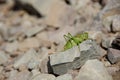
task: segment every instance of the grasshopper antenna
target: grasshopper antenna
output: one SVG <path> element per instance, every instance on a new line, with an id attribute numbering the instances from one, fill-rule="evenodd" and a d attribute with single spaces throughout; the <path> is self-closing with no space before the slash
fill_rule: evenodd
<path id="1" fill-rule="evenodd" d="M 73 37 L 69 32 L 68 35 L 64 35 L 65 40 L 67 41 Z"/>
<path id="2" fill-rule="evenodd" d="M 68 39 L 69 37 L 70 39 L 70 37 L 66 35 L 64 35 L 64 39 L 65 39 L 67 43 Z"/>
<path id="3" fill-rule="evenodd" d="M 68 35 L 70 38 L 74 38 L 73 37 L 69 32 Z"/>

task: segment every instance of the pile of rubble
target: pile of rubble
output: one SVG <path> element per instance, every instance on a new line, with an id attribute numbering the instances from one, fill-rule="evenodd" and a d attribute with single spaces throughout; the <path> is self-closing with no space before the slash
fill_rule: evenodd
<path id="1" fill-rule="evenodd" d="M 120 0 L 30 0 L 1 0 L 0 3 L 0 80 L 119 80 L 120 78 Z M 82 32 L 88 32 L 90 39 L 84 41 L 80 44 L 78 46 L 74 46 L 70 49 L 63 51 L 64 44 L 66 43 L 64 39 L 63 35 L 68 33 L 68 32 L 74 35 L 78 34 Z"/>

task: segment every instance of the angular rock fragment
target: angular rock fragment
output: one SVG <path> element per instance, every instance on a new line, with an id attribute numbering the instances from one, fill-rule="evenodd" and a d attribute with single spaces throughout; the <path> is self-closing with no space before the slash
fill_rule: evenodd
<path id="1" fill-rule="evenodd" d="M 101 6 L 97 3 L 93 3 L 92 0 L 70 0 L 70 2 L 73 8 L 82 15 L 86 16 L 84 15 L 86 15 L 90 17 L 92 16 L 95 17 L 100 10 Z M 84 8 L 85 8 L 85 9 L 84 10 Z M 88 12 L 89 12 L 89 13 L 88 14 Z"/>
<path id="2" fill-rule="evenodd" d="M 45 17 L 45 21 L 47 25 L 54 26 L 56 27 L 61 26 L 72 25 L 74 22 L 76 18 L 77 13 L 69 6 L 67 4 L 66 5 L 64 1 L 60 0 L 36 0 L 32 1 L 28 0 L 19 0 L 23 5 L 27 4 L 30 5 L 30 6 L 26 6 L 28 7 L 28 10 L 31 5 L 33 7 L 33 9 L 34 9 L 40 14 Z M 30 10 L 28 11 L 30 11 L 33 12 Z"/>
<path id="3" fill-rule="evenodd" d="M 24 65 L 28 67 L 30 69 L 32 69 L 38 66 L 40 62 L 39 63 L 38 53 L 35 53 L 37 52 L 33 49 L 31 49 L 27 51 L 23 56 L 19 57 L 19 59 L 15 61 L 14 66 L 13 64 L 14 68 L 19 68 Z"/>
<path id="4" fill-rule="evenodd" d="M 41 44 L 40 43 L 38 39 L 36 38 L 26 38 L 28 39 L 23 40 L 25 41 L 19 42 L 18 49 L 22 51 L 25 51 L 31 48 L 39 48 Z"/>
<path id="5" fill-rule="evenodd" d="M 120 33 L 112 42 L 112 47 L 120 50 Z"/>
<path id="6" fill-rule="evenodd" d="M 10 72 L 10 76 L 9 76 L 8 80 L 29 80 L 31 76 L 31 73 L 30 72 L 26 70 L 21 72 L 16 72 L 18 71 L 14 70 Z"/>
<path id="7" fill-rule="evenodd" d="M 0 65 L 3 64 L 8 61 L 9 57 L 10 56 L 6 55 L 6 53 L 2 51 L 0 51 Z"/>
<path id="8" fill-rule="evenodd" d="M 112 26 L 112 31 L 115 32 L 120 32 L 120 15 L 118 16 L 117 17 L 113 19 Z"/>
<path id="9" fill-rule="evenodd" d="M 109 49 L 107 48 L 112 47 L 112 44 L 113 38 L 103 38 L 102 41 L 101 46 L 104 48 Z"/>
<path id="10" fill-rule="evenodd" d="M 101 43 L 103 35 L 101 31 L 88 31 L 89 37 L 90 38 L 94 40 L 99 44 Z"/>
<path id="11" fill-rule="evenodd" d="M 54 75 L 48 74 L 38 74 L 34 76 L 31 76 L 33 77 L 29 80 L 56 80 L 56 77 Z"/>
<path id="12" fill-rule="evenodd" d="M 54 54 L 50 55 L 50 64 L 53 70 L 53 73 L 58 74 L 58 75 L 65 74 L 68 70 L 80 68 L 87 60 L 92 59 L 101 58 L 103 55 L 99 49 L 99 47 L 94 41 L 90 40 L 88 40 L 84 41 L 84 42 L 80 44 L 80 52 L 78 46 L 76 46 L 70 49 L 63 52 L 61 52 Z"/>
<path id="13" fill-rule="evenodd" d="M 111 48 L 110 49 L 109 47 L 107 56 L 109 60 L 111 63 L 115 63 L 120 61 L 120 50 L 115 49 Z"/>
<path id="14" fill-rule="evenodd" d="M 79 72 L 78 76 L 76 76 L 75 80 L 113 80 L 111 75 L 109 75 L 107 71 L 102 62 L 101 62 L 96 59 L 92 60 L 88 60 L 82 67 Z"/>
<path id="15" fill-rule="evenodd" d="M 69 74 L 65 74 L 60 76 L 59 76 L 55 79 L 58 80 L 73 80 L 71 75 Z"/>
<path id="16" fill-rule="evenodd" d="M 106 30 L 110 32 L 112 32 L 116 31 L 114 32 L 119 31 L 120 27 L 119 26 L 119 21 L 118 19 L 120 18 L 118 18 L 120 15 L 120 0 L 110 0 L 99 14 L 100 18 L 101 19 Z M 118 20 L 117 22 L 114 21 Z M 112 25 L 114 26 L 111 26 Z"/>
<path id="17" fill-rule="evenodd" d="M 112 75 L 116 74 L 117 71 L 118 73 L 120 69 L 119 66 L 114 66 L 110 67 L 107 67 L 107 69 L 108 73 Z"/>
<path id="18" fill-rule="evenodd" d="M 18 43 L 19 42 L 15 41 L 11 43 L 7 43 L 6 48 L 5 46 L 5 51 L 6 51 L 12 54 L 18 49 Z"/>
<path id="19" fill-rule="evenodd" d="M 35 26 L 37 27 L 28 28 L 26 32 L 25 30 L 25 35 L 28 37 L 30 37 L 36 34 L 46 28 L 43 26 Z"/>
<path id="20" fill-rule="evenodd" d="M 47 65 L 48 59 L 48 53 L 44 51 L 42 52 L 37 52 L 33 49 L 31 49 L 29 50 L 21 56 L 19 56 L 17 60 L 15 62 L 13 66 L 15 67 L 13 68 L 16 68 L 20 70 L 25 68 L 28 69 L 40 69 L 42 73 L 47 73 L 48 71 Z"/>
<path id="21" fill-rule="evenodd" d="M 50 10 L 48 15 L 46 16 L 45 21 L 48 25 L 56 27 L 70 26 L 74 24 L 75 21 L 77 16 L 78 16 L 74 9 L 73 9 L 69 6 L 64 3 L 64 2 L 57 0 L 56 1 L 55 0 L 49 8 Z"/>
<path id="22" fill-rule="evenodd" d="M 9 32 L 7 26 L 5 24 L 1 23 L 0 24 L 0 35 L 1 35 L 3 39 L 7 40 L 9 36 Z"/>

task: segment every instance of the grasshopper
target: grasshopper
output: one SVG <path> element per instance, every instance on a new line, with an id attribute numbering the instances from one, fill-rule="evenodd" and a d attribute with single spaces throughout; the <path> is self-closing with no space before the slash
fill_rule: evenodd
<path id="1" fill-rule="evenodd" d="M 67 42 L 64 46 L 64 51 L 69 49 L 72 48 L 72 47 L 77 45 L 80 50 L 79 45 L 79 44 L 88 39 L 88 33 L 86 32 L 79 34 L 75 36 L 72 36 L 69 32 L 66 36 L 65 34 L 64 37 Z"/>

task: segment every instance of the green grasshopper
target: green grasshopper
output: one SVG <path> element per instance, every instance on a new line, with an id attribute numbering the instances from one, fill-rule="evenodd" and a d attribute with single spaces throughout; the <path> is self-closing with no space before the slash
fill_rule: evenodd
<path id="1" fill-rule="evenodd" d="M 75 36 L 72 36 L 69 32 L 66 36 L 65 34 L 64 37 L 67 42 L 64 46 L 64 51 L 68 49 L 72 48 L 72 47 L 77 45 L 80 50 L 79 45 L 79 44 L 88 39 L 88 33 L 86 32 L 79 34 Z"/>

